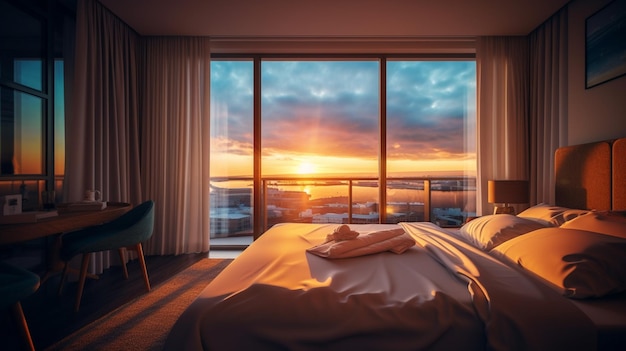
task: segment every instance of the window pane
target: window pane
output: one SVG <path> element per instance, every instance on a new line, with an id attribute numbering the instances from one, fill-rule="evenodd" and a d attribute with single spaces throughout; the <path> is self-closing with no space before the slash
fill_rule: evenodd
<path id="1" fill-rule="evenodd" d="M 41 59 L 44 55 L 43 47 L 44 39 L 42 36 L 42 30 L 43 26 L 42 22 L 21 10 L 4 1 L 0 1 L 0 36 L 3 40 L 0 40 L 0 72 L 2 79 L 12 81 L 38 90 L 42 90 L 43 84 L 43 65 Z"/>
<path id="2" fill-rule="evenodd" d="M 0 132 L 1 137 L 0 147 L 1 174 L 42 174 L 42 147 L 43 103 L 40 98 L 6 88 L 2 88 L 0 104 L 1 117 Z"/>
<path id="3" fill-rule="evenodd" d="M 245 233 L 251 234 L 253 225 L 252 210 L 253 157 L 253 61 L 225 61 L 213 60 L 211 64 L 211 144 L 210 165 L 211 187 L 211 216 L 211 237 L 220 237 Z"/>
<path id="4" fill-rule="evenodd" d="M 475 191 L 467 191 L 475 188 L 476 163 L 475 128 L 476 72 L 474 61 L 389 61 L 387 68 L 387 177 L 430 177 L 432 220 L 438 222 L 443 218 L 452 225 L 475 213 Z M 403 203 L 412 211 L 425 201 L 424 186 L 408 181 L 391 183 L 387 192 L 389 202 Z M 416 216 L 424 218 L 423 213 Z"/>
<path id="5" fill-rule="evenodd" d="M 36 59 L 24 59 L 20 60 L 14 60 L 14 81 L 18 83 L 41 91 L 42 89 L 42 82 L 43 78 L 42 69 L 42 60 Z"/>
<path id="6" fill-rule="evenodd" d="M 54 78 L 55 76 L 54 112 L 55 158 L 55 175 L 64 175 L 65 155 L 65 122 L 64 77 L 64 65 L 63 60 L 55 60 L 55 69 Z"/>
<path id="7" fill-rule="evenodd" d="M 378 171 L 379 65 L 377 61 L 264 61 L 262 65 L 262 172 L 264 176 L 280 174 L 313 176 L 318 175 L 346 175 L 367 174 L 374 177 Z"/>
<path id="8" fill-rule="evenodd" d="M 275 223 L 301 221 L 348 223 L 350 187 L 347 183 L 328 178 L 343 178 L 376 177 L 378 173 L 379 133 L 379 61 L 262 61 L 261 73 L 262 177 L 268 181 L 267 198 L 268 227 Z M 369 184 L 361 188 L 352 185 L 352 220 L 379 222 L 376 209 L 378 200 L 377 187 Z M 285 176 L 320 180 L 311 182 L 287 180 Z"/>

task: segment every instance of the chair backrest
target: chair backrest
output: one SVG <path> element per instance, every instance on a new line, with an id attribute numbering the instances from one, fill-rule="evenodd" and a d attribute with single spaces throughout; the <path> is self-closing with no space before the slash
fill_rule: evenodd
<path id="1" fill-rule="evenodd" d="M 123 215 L 112 221 L 100 226 L 90 239 L 85 239 L 91 242 L 86 246 L 88 251 L 100 251 L 112 249 L 120 247 L 129 246 L 146 241 L 152 236 L 154 223 L 154 202 L 149 200 L 133 208 Z"/>
<path id="2" fill-rule="evenodd" d="M 153 219 L 153 215 L 154 201 L 148 200 L 134 207 L 130 210 L 124 214 L 117 218 L 105 224 L 106 227 L 110 226 L 115 228 L 120 229 L 128 227 L 135 225 L 143 220 L 150 221 L 151 216 Z"/>
<path id="3" fill-rule="evenodd" d="M 154 201 L 149 200 L 135 207 L 114 221 L 109 222 L 109 223 L 113 229 L 125 233 L 118 236 L 126 236 L 131 242 L 130 244 L 146 241 L 152 236 L 154 223 Z"/>

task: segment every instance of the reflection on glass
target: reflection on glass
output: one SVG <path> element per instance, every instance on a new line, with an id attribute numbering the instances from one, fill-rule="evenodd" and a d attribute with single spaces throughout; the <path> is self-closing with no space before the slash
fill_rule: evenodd
<path id="1" fill-rule="evenodd" d="M 210 238 L 246 235 L 252 235 L 253 222 L 252 199 L 252 178 L 247 179 L 235 180 L 210 181 Z"/>
<path id="2" fill-rule="evenodd" d="M 253 223 L 252 199 L 253 151 L 253 66 L 252 61 L 226 61 L 212 60 L 211 65 L 211 117 L 210 176 L 212 180 L 210 192 L 210 237 L 236 236 L 245 233 L 251 236 Z M 240 180 L 227 180 L 230 176 Z"/>

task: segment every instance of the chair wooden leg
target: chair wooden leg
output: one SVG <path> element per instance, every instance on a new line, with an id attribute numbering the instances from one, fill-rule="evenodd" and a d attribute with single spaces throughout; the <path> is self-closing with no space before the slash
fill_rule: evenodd
<path id="1" fill-rule="evenodd" d="M 77 295 L 75 303 L 75 312 L 78 312 L 79 310 L 82 296 L 85 282 L 87 275 L 87 271 L 91 254 L 92 253 L 84 253 L 83 256 L 80 273 L 79 278 Z"/>
<path id="2" fill-rule="evenodd" d="M 147 268 L 144 255 L 143 252 L 142 245 L 143 244 L 139 243 L 134 247 L 137 252 L 140 263 L 142 270 L 143 275 L 144 283 L 148 291 L 152 290 L 151 289 L 150 283 L 148 275 Z"/>
<path id="3" fill-rule="evenodd" d="M 119 248 L 118 251 L 121 262 L 123 273 L 125 279 L 128 280 L 128 272 L 126 264 L 125 248 Z"/>
<path id="4" fill-rule="evenodd" d="M 25 350 L 35 350 L 35 348 L 31 336 L 27 322 L 24 315 L 23 310 L 19 301 L 12 306 L 12 311 L 13 317 L 17 324 L 22 335 Z"/>

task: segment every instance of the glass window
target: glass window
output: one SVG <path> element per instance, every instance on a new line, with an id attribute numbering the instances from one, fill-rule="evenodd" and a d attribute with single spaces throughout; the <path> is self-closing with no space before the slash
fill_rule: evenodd
<path id="1" fill-rule="evenodd" d="M 210 169 L 211 182 L 210 197 L 210 232 L 212 237 L 247 234 L 251 235 L 253 222 L 252 217 L 253 158 L 254 154 L 253 145 L 253 61 L 226 61 L 212 60 L 211 65 L 211 136 Z"/>
<path id="2" fill-rule="evenodd" d="M 427 218 L 442 225 L 461 225 L 466 217 L 475 215 L 475 191 L 467 191 L 475 188 L 475 183 L 468 184 L 468 179 L 474 179 L 476 174 L 475 122 L 476 78 L 475 61 L 387 61 L 387 116 L 386 120 L 387 144 L 387 176 L 391 178 L 426 177 L 432 182 L 426 186 L 430 189 L 430 198 L 426 198 L 424 182 L 409 179 L 390 182 L 387 190 L 388 210 L 388 222 L 406 221 L 408 217 L 420 221 Z M 430 201 L 431 213 L 423 213 L 425 201 Z"/>
<path id="3" fill-rule="evenodd" d="M 37 90 L 42 91 L 42 82 L 43 78 L 42 67 L 42 60 L 38 59 L 21 59 L 14 61 L 14 81 L 18 83 Z"/>
<path id="4" fill-rule="evenodd" d="M 0 34 L 3 38 L 0 41 L 0 76 L 2 80 L 11 81 L 37 90 L 42 91 L 44 78 L 43 69 L 43 64 L 41 59 L 44 55 L 43 49 L 45 40 L 42 36 L 44 25 L 40 20 L 4 1 L 0 2 Z"/>
<path id="5" fill-rule="evenodd" d="M 54 161 L 54 175 L 64 175 L 65 157 L 65 110 L 64 87 L 64 64 L 63 60 L 55 60 L 54 71 L 55 83 L 54 92 Z"/>
<path id="6" fill-rule="evenodd" d="M 378 168 L 379 72 L 379 61 L 263 61 L 261 90 L 262 96 L 262 172 L 264 176 L 284 174 L 313 176 L 317 174 L 332 175 L 350 174 L 376 176 Z"/>
<path id="7" fill-rule="evenodd" d="M 56 1 L 0 1 L 0 85 L 0 195 L 21 193 L 23 197 L 23 211 L 38 209 L 40 191 L 55 189 L 58 195 L 62 193 L 62 189 L 65 159 L 65 121 L 63 56 L 70 47 L 66 41 L 74 36 L 72 23 L 75 19 L 73 12 L 63 10 L 66 5 Z"/>
<path id="8" fill-rule="evenodd" d="M 469 172 L 475 172 L 476 163 L 475 140 L 475 79 L 476 75 L 475 62 L 471 61 L 389 61 L 387 65 L 387 168 L 388 176 L 415 175 L 446 176 L 450 175 L 459 176 Z"/>
<path id="9" fill-rule="evenodd" d="M 213 235 L 225 236 L 238 235 L 242 227 L 251 228 L 251 212 L 255 162 L 260 160 L 260 198 L 256 203 L 260 206 L 264 229 L 281 222 L 342 223 L 371 223 L 409 221 L 432 221 L 444 226 L 458 226 L 466 217 L 475 215 L 475 181 L 476 169 L 475 128 L 476 70 L 474 61 L 382 60 L 378 58 L 336 59 L 281 59 L 260 57 L 258 67 L 252 61 L 229 61 L 224 58 L 212 62 L 211 225 Z M 261 102 L 259 115 L 255 117 L 254 104 L 255 93 Z M 381 167 L 380 151 L 385 152 L 385 166 Z M 381 62 L 386 62 L 385 76 L 381 78 Z M 253 82 L 256 74 L 260 80 L 258 92 Z M 384 102 L 387 110 L 381 115 L 380 106 Z M 381 87 L 385 87 L 386 95 L 380 95 Z M 386 144 L 380 145 L 383 132 Z M 260 135 L 260 142 L 254 140 L 254 135 Z M 254 130 L 255 120 L 261 130 Z M 380 193 L 383 181 L 386 189 Z"/>
<path id="10" fill-rule="evenodd" d="M 1 137 L 0 146 L 1 174 L 6 175 L 43 174 L 42 142 L 43 110 L 43 99 L 24 93 L 2 87 L 0 104 L 1 116 L 0 133 Z"/>

